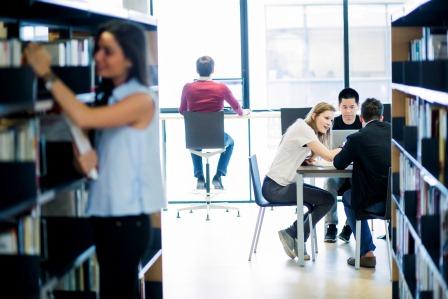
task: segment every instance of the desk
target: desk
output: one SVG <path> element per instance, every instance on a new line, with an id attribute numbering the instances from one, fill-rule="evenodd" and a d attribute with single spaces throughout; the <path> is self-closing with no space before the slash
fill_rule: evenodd
<path id="1" fill-rule="evenodd" d="M 302 166 L 297 169 L 296 183 L 297 187 L 297 233 L 298 263 L 300 266 L 304 266 L 304 248 L 305 244 L 304 240 L 303 201 L 303 186 L 305 177 L 314 178 L 334 177 L 335 178 L 351 178 L 352 174 L 352 165 L 343 170 L 338 170 L 333 167 L 309 166 Z M 312 247 L 312 251 L 311 253 L 314 261 L 315 250 L 314 252 L 314 245 L 313 240 L 311 241 Z M 311 230 L 310 235 L 311 237 Z"/>

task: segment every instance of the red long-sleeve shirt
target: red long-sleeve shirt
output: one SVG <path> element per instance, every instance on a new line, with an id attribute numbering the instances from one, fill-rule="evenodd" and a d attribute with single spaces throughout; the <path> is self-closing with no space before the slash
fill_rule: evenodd
<path id="1" fill-rule="evenodd" d="M 181 99 L 181 104 L 179 108 L 179 113 L 184 113 L 185 111 L 204 112 L 214 112 L 223 110 L 224 105 L 224 101 L 226 101 L 238 115 L 243 115 L 243 110 L 232 94 L 229 88 L 224 84 L 215 82 L 211 80 L 199 80 L 192 83 L 187 83 L 183 89 Z"/>

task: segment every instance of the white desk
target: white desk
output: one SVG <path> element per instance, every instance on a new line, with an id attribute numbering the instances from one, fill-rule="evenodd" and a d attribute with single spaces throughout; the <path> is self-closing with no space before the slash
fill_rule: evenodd
<path id="1" fill-rule="evenodd" d="M 297 169 L 296 183 L 297 187 L 297 232 L 298 264 L 303 267 L 304 265 L 304 248 L 305 244 L 304 240 L 303 205 L 303 186 L 305 177 L 314 178 L 332 177 L 337 178 L 351 178 L 352 174 L 352 165 L 343 170 L 338 170 L 331 166 L 327 167 L 315 166 L 302 166 Z M 311 240 L 312 247 L 312 251 L 313 261 L 315 253 L 313 240 Z M 311 230 L 310 233 L 311 236 Z"/>
<path id="2" fill-rule="evenodd" d="M 258 112 L 251 112 L 247 115 L 240 116 L 236 114 L 232 113 L 224 113 L 224 118 L 227 119 L 244 119 L 265 118 L 280 118 L 280 112 L 278 111 L 262 111 Z M 160 113 L 160 117 L 159 117 L 161 121 L 179 119 L 183 119 L 183 115 L 179 113 Z"/>

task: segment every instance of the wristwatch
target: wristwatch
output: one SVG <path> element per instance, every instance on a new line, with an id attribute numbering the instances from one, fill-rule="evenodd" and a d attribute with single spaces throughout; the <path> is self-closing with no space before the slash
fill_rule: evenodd
<path id="1" fill-rule="evenodd" d="M 45 83 L 45 87 L 50 93 L 52 90 L 52 89 L 54 82 L 58 80 L 58 77 L 50 70 L 49 72 L 45 73 L 42 77 Z"/>

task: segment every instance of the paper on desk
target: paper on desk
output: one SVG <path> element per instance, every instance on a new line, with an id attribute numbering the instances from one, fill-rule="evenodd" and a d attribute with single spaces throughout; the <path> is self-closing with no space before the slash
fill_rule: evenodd
<path id="1" fill-rule="evenodd" d="M 334 167 L 333 164 L 333 162 L 325 161 L 327 160 L 319 159 L 321 160 L 317 160 L 311 164 L 314 166 L 323 167 Z"/>

